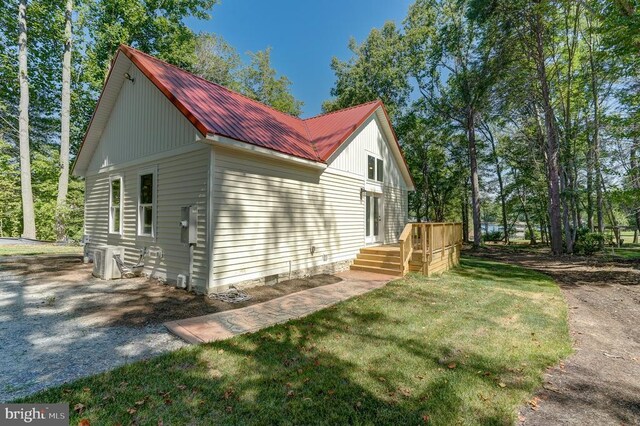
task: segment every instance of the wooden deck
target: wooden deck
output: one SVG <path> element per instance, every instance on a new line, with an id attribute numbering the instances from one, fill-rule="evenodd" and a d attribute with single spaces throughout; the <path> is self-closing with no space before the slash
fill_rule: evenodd
<path id="1" fill-rule="evenodd" d="M 459 264 L 462 241 L 462 226 L 458 223 L 409 223 L 405 228 L 400 238 L 399 243 L 362 248 L 350 269 L 401 276 L 409 272 L 418 272 L 428 276 L 444 272 Z"/>

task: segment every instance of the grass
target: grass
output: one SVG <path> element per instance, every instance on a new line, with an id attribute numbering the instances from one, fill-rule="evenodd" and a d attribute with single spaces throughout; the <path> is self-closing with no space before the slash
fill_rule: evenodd
<path id="1" fill-rule="evenodd" d="M 70 246 L 50 244 L 37 244 L 31 245 L 23 244 L 15 245 L 0 245 L 0 256 L 32 255 L 51 254 L 82 254 L 83 250 L 82 246 Z"/>
<path id="2" fill-rule="evenodd" d="M 463 259 L 462 267 L 434 279 L 412 274 L 370 294 L 344 302 L 299 320 L 221 342 L 191 347 L 35 394 L 21 401 L 40 402 L 70 402 L 73 412 L 71 425 L 86 417 L 92 424 L 159 424 L 199 424 L 213 422 L 217 424 L 513 424 L 519 408 L 541 384 L 543 371 L 570 353 L 566 305 L 557 285 L 544 275 L 507 265 L 478 259 Z"/>

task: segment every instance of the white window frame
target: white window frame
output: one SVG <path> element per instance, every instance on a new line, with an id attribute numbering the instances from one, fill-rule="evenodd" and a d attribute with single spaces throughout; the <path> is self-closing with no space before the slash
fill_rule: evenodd
<path id="1" fill-rule="evenodd" d="M 384 168 L 384 164 L 385 160 L 380 156 L 375 154 L 368 151 L 365 151 L 366 158 L 365 177 L 367 181 L 371 183 L 375 183 L 381 185 L 384 183 L 385 173 Z M 368 169 L 369 171 L 369 157 L 374 158 L 374 177 L 369 179 Z M 380 160 L 382 163 L 382 181 L 377 180 L 378 174 L 378 163 Z"/>
<path id="2" fill-rule="evenodd" d="M 124 196 L 124 190 L 123 179 L 122 175 L 114 175 L 109 177 L 109 193 L 108 212 L 109 218 L 108 222 L 109 230 L 109 234 L 123 235 L 124 226 L 123 225 Z M 119 230 L 114 230 L 114 216 L 113 211 L 114 207 L 113 202 L 113 192 L 112 188 L 113 182 L 118 180 L 120 181 L 119 212 Z"/>
<path id="3" fill-rule="evenodd" d="M 138 172 L 137 199 L 137 235 L 140 237 L 155 239 L 157 236 L 157 180 L 158 168 L 156 167 L 144 169 Z M 153 178 L 152 203 L 151 202 L 152 212 L 152 216 L 151 233 L 149 234 L 143 232 L 143 220 L 142 208 L 150 204 L 141 204 L 141 176 L 152 174 Z"/>

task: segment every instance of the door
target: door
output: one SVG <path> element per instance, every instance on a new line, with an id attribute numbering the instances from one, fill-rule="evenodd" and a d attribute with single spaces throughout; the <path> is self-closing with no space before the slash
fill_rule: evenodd
<path id="1" fill-rule="evenodd" d="M 372 244 L 378 244 L 383 242 L 382 203 L 381 194 L 367 193 L 365 201 L 365 242 L 367 245 Z"/>

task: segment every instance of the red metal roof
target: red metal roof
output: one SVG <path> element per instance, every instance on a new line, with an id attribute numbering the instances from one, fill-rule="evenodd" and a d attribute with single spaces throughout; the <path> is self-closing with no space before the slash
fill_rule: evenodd
<path id="1" fill-rule="evenodd" d="M 312 144 L 313 144 L 319 157 L 322 161 L 326 161 L 335 151 L 376 109 L 382 105 L 381 101 L 375 101 L 352 107 L 321 115 L 304 120 L 309 132 Z"/>
<path id="2" fill-rule="evenodd" d="M 203 135 L 219 135 L 294 156 L 318 162 L 325 162 L 352 133 L 379 107 L 384 107 L 379 100 L 307 119 L 301 119 L 276 110 L 268 106 L 160 60 L 126 45 L 121 45 L 119 51 L 125 54 L 167 97 Z"/>

